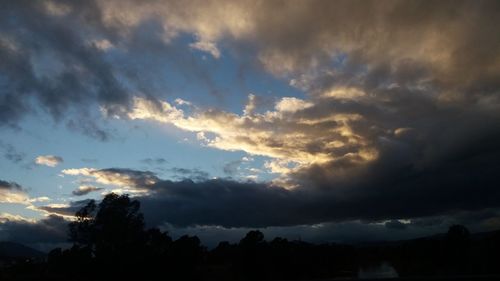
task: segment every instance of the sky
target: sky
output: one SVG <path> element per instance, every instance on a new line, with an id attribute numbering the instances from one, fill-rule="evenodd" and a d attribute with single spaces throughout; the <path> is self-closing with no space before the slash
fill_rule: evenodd
<path id="1" fill-rule="evenodd" d="M 127 194 L 140 201 L 147 225 L 168 231 L 173 237 L 184 234 L 197 235 L 210 247 L 222 240 L 237 241 L 250 229 L 260 229 L 269 238 L 276 236 L 318 242 L 354 242 L 407 239 L 443 232 L 452 224 L 464 224 L 473 231 L 487 231 L 500 228 L 500 32 L 500 3 L 496 1 L 282 1 L 106 0 L 74 1 L 52 0 L 0 2 L 0 240 L 11 240 L 44 249 L 66 242 L 66 224 L 91 198 L 98 201 L 110 192 Z"/>

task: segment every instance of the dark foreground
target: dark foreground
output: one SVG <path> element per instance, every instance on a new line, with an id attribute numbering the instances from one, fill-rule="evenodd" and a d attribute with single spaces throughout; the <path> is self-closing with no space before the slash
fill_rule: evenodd
<path id="1" fill-rule="evenodd" d="M 492 275 L 488 276 L 439 276 L 431 277 L 427 276 L 421 277 L 392 278 L 361 279 L 355 278 L 340 278 L 318 279 L 305 279 L 269 280 L 272 281 L 350 281 L 354 280 L 373 281 L 477 281 L 495 281 L 500 280 L 500 275 Z M 109 278 L 101 278 L 97 277 L 94 279 L 90 278 L 85 278 L 85 279 L 73 276 L 71 279 L 67 279 L 61 276 L 46 276 L 42 277 L 38 276 L 2 276 L 2 280 L 8 281 L 12 281 L 53 280 L 85 280 L 90 281 L 113 280 L 142 280 L 146 281 L 151 280 L 179 280 L 173 278 L 165 277 L 162 279 L 140 279 L 128 277 L 123 277 L 119 279 Z"/>
<path id="2" fill-rule="evenodd" d="M 427 280 L 500 280 L 500 231 L 486 233 L 472 234 L 463 226 L 453 225 L 446 234 L 412 240 L 361 245 L 327 244 L 313 244 L 302 241 L 291 241 L 278 237 L 267 240 L 260 231 L 251 231 L 237 243 L 221 242 L 215 249 L 207 250 L 196 236 L 183 236 L 174 241 L 167 233 L 155 228 L 145 229 L 139 203 L 125 195 L 110 194 L 98 205 L 93 201 L 76 213 L 77 220 L 69 224 L 69 239 L 74 245 L 67 249 L 56 248 L 46 255 L 6 257 L 0 255 L 0 280 L 288 280 L 354 280 L 358 278 L 365 280 Z M 21 247 L 24 253 L 31 252 Z"/>

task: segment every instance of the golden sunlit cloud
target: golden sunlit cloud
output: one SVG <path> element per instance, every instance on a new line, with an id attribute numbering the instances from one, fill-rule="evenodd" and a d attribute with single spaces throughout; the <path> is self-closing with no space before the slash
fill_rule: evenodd
<path id="1" fill-rule="evenodd" d="M 218 110 L 198 110 L 189 116 L 168 102 L 162 101 L 158 103 L 135 96 L 132 110 L 128 113 L 128 117 L 133 120 L 138 119 L 148 120 L 171 124 L 183 130 L 197 133 L 197 139 L 201 141 L 208 146 L 229 151 L 244 151 L 249 154 L 269 157 L 275 160 L 268 161 L 266 165 L 270 172 L 285 175 L 297 169 L 311 165 L 324 163 L 346 158 L 361 159 L 365 161 L 371 161 L 377 158 L 377 152 L 363 136 L 356 133 L 350 125 L 363 119 L 360 114 L 352 114 L 329 112 L 315 114 L 315 108 L 317 104 L 313 101 L 307 101 L 293 97 L 285 97 L 277 101 L 273 110 L 262 113 L 255 113 L 256 108 L 254 95 L 249 95 L 249 103 L 244 107 L 242 115 Z M 346 95 L 350 95 L 353 91 L 347 91 Z"/>
<path id="2" fill-rule="evenodd" d="M 144 193 L 148 191 L 145 187 L 152 185 L 158 181 L 158 180 L 154 174 L 150 172 L 142 172 L 125 169 L 106 169 L 100 170 L 92 168 L 80 168 L 76 169 L 65 169 L 61 172 L 66 175 L 79 176 L 84 176 L 84 182 L 91 180 L 101 184 L 116 186 L 120 188 L 123 192 L 136 193 Z M 74 195 L 82 195 L 94 191 L 102 190 L 102 188 L 87 185 L 83 185 L 73 192 Z"/>
<path id="3" fill-rule="evenodd" d="M 24 216 L 12 214 L 3 212 L 4 213 L 0 213 L 0 223 L 12 222 L 13 221 L 18 222 L 35 223 L 36 221 L 35 219 L 23 217 Z"/>
<path id="4" fill-rule="evenodd" d="M 28 201 L 29 197 L 28 196 L 24 191 L 20 190 L 8 190 L 0 188 L 0 203 L 11 203 L 22 204 L 26 204 L 30 203 Z"/>
<path id="5" fill-rule="evenodd" d="M 29 197 L 26 192 L 24 188 L 15 182 L 11 182 L 0 180 L 0 203 L 4 203 L 25 204 L 29 204 Z"/>

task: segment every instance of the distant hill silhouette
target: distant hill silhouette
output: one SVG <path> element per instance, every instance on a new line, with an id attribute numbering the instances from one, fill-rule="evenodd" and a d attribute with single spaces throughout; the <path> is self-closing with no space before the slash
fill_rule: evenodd
<path id="1" fill-rule="evenodd" d="M 46 254 L 42 252 L 24 245 L 19 243 L 11 242 L 0 242 L 0 259 L 3 258 L 42 258 L 46 256 Z"/>
<path id="2" fill-rule="evenodd" d="M 408 239 L 398 240 L 379 240 L 364 242 L 358 242 L 351 245 L 358 247 L 367 247 L 388 246 L 398 246 L 407 243 L 421 241 L 430 241 L 435 240 L 440 241 L 446 239 L 446 233 L 439 233 L 431 235 Z M 470 234 L 470 240 L 475 241 L 485 239 L 490 239 L 495 237 L 500 236 L 500 230 L 492 230 L 494 231 L 489 231 L 473 233 Z"/>

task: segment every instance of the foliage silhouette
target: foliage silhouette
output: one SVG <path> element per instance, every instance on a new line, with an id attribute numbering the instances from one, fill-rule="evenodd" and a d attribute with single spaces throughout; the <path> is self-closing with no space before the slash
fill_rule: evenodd
<path id="1" fill-rule="evenodd" d="M 33 279 L 68 280 L 114 280 L 119 279 L 156 280 L 296 280 L 344 277 L 355 277 L 360 267 L 371 266 L 386 262 L 392 264 L 400 276 L 448 276 L 472 274 L 500 274 L 500 231 L 478 235 L 475 239 L 463 225 L 453 225 L 445 235 L 410 240 L 357 246 L 327 243 L 318 245 L 300 241 L 292 241 L 279 237 L 266 241 L 263 233 L 257 230 L 250 231 L 237 243 L 222 242 L 210 252 L 202 246 L 199 237 L 184 235 L 174 241 L 167 233 L 157 228 L 146 229 L 143 216 L 140 211 L 140 203 L 126 195 L 109 194 L 98 204 L 92 200 L 76 213 L 76 220 L 69 224 L 69 238 L 73 245 L 65 250 L 58 248 L 51 251 L 45 264 L 22 263 L 0 272 L 0 280 L 29 280 Z M 28 277 L 20 278 L 23 273 Z"/>
<path id="2" fill-rule="evenodd" d="M 82 246 L 89 249 L 98 261 L 103 264 L 136 264 L 138 259 L 144 254 L 140 252 L 145 249 L 146 239 L 144 231 L 144 222 L 143 215 L 139 212 L 140 204 L 137 200 L 131 200 L 128 196 L 111 193 L 105 197 L 97 207 L 94 201 L 90 201 L 84 208 L 77 212 L 77 221 L 69 224 L 70 234 L 70 240 L 75 243 L 75 246 Z"/>
<path id="3" fill-rule="evenodd" d="M 467 273 L 469 269 L 468 267 L 470 255 L 470 251 L 471 241 L 470 234 L 467 228 L 461 225 L 452 225 L 449 229 L 446 235 L 444 247 L 444 251 L 446 264 L 446 269 L 451 272 L 458 273 Z"/>
<path id="4" fill-rule="evenodd" d="M 122 277 L 139 276 L 152 278 L 169 268 L 169 276 L 174 276 L 178 279 L 191 279 L 195 277 L 194 270 L 201 261 L 205 250 L 197 237 L 183 236 L 175 241 L 165 232 L 161 231 L 157 228 L 145 229 L 144 219 L 140 209 L 140 202 L 132 199 L 127 195 L 118 195 L 110 192 L 98 205 L 93 200 L 77 212 L 75 221 L 69 224 L 69 237 L 74 246 L 68 251 L 54 250 L 49 256 L 49 263 L 63 265 L 67 261 L 72 260 L 77 264 L 85 264 L 109 277 L 114 277 L 118 274 Z M 67 266 L 63 266 L 68 271 L 76 272 L 78 269 Z M 116 272 L 117 268 L 122 270 Z"/>

